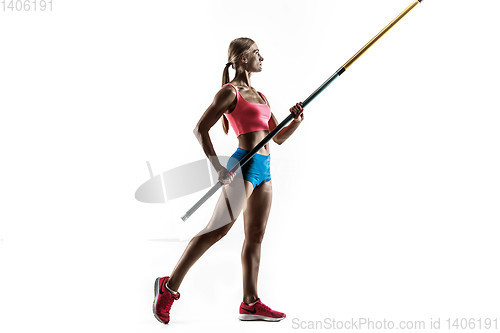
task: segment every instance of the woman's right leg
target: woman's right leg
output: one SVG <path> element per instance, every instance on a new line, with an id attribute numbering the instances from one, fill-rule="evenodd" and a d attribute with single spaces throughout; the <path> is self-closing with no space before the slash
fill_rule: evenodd
<path id="1" fill-rule="evenodd" d="M 209 248 L 224 236 L 232 226 L 239 215 L 246 205 L 246 201 L 253 191 L 253 186 L 251 182 L 242 179 L 241 173 L 238 173 L 230 184 L 223 186 L 221 195 L 217 203 L 213 214 L 207 226 L 194 237 L 190 241 L 172 273 L 167 283 L 168 288 L 177 291 L 184 277 L 192 266 L 205 252 Z"/>

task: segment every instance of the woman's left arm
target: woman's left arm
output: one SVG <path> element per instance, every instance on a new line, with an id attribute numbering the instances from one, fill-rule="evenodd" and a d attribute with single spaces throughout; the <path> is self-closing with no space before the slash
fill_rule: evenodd
<path id="1" fill-rule="evenodd" d="M 294 114 L 294 118 L 290 124 L 286 126 L 273 137 L 273 141 L 280 145 L 290 137 L 298 127 L 304 118 L 302 104 L 302 102 L 296 103 L 296 105 L 289 109 Z M 271 118 L 269 121 L 269 130 L 271 131 L 278 126 L 278 122 L 276 118 L 272 112 L 271 114 Z"/>

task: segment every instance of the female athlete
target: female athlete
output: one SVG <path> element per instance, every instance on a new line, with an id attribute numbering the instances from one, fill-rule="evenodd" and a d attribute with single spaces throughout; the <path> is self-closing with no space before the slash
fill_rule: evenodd
<path id="1" fill-rule="evenodd" d="M 239 320 L 256 320 L 279 321 L 285 318 L 285 314 L 271 309 L 260 300 L 257 291 L 257 283 L 262 242 L 271 206 L 272 196 L 272 185 L 270 171 L 270 148 L 268 143 L 264 146 L 246 163 L 234 173 L 228 171 L 234 166 L 270 132 L 279 124 L 271 111 L 269 103 L 263 94 L 251 86 L 251 73 L 261 72 L 263 59 L 256 43 L 251 38 L 237 38 L 230 43 L 228 54 L 228 62 L 223 72 L 222 87 L 216 94 L 212 103 L 204 113 L 195 128 L 194 132 L 208 158 L 218 174 L 219 181 L 223 182 L 222 192 L 208 225 L 190 241 L 170 276 L 156 278 L 155 284 L 155 296 L 153 306 L 154 315 L 161 322 L 165 324 L 169 323 L 171 306 L 180 296 L 178 289 L 187 272 L 192 266 L 207 250 L 227 233 L 236 220 L 241 211 L 243 211 L 245 236 L 241 256 L 243 275 L 243 299 L 240 305 Z M 210 129 L 221 117 L 224 132 L 228 133 L 229 122 L 236 134 L 238 141 L 238 147 L 225 166 L 221 164 L 214 150 L 209 134 Z M 304 117 L 301 101 L 289 109 L 294 115 L 293 121 L 274 136 L 273 141 L 280 145 L 297 129 Z M 234 79 L 229 81 L 229 65 L 236 70 Z"/>

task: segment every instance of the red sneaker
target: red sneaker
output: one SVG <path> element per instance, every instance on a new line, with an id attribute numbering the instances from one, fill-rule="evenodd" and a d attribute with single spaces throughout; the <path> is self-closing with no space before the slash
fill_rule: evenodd
<path id="1" fill-rule="evenodd" d="M 240 306 L 239 313 L 240 313 L 239 318 L 241 320 L 256 320 L 275 321 L 279 321 L 285 318 L 286 316 L 284 313 L 272 310 L 267 306 L 261 302 L 259 297 L 259 299 L 250 305 L 245 304 L 247 303 L 242 302 Z"/>
<path id="2" fill-rule="evenodd" d="M 165 285 L 169 278 L 168 276 L 166 277 L 159 277 L 156 279 L 154 288 L 155 296 L 153 306 L 153 312 L 157 320 L 165 324 L 169 324 L 170 317 L 169 313 L 174 300 L 178 300 L 180 298 L 180 294 L 178 291 L 175 295 L 166 289 Z"/>

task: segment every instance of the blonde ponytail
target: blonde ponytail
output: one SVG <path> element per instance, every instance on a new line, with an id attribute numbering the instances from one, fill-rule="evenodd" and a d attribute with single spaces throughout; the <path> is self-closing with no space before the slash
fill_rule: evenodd
<path id="1" fill-rule="evenodd" d="M 233 64 L 230 62 L 228 62 L 225 67 L 222 77 L 222 86 L 229 82 L 229 66 Z M 228 134 L 229 126 L 228 121 L 225 115 L 223 115 L 222 118 L 222 124 L 223 130 L 226 135 Z"/>

